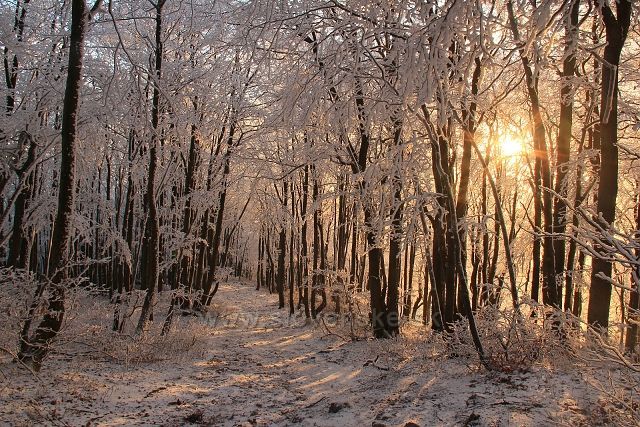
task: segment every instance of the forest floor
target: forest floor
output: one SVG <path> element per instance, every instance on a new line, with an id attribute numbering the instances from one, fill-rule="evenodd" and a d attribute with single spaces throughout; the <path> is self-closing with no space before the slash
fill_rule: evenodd
<path id="1" fill-rule="evenodd" d="M 600 393 L 590 386 L 583 370 L 568 364 L 560 368 L 537 364 L 524 373 L 490 373 L 478 367 L 475 361 L 465 358 L 448 358 L 439 352 L 438 345 L 424 338 L 429 330 L 416 324 L 399 339 L 347 341 L 331 333 L 321 324 L 309 323 L 297 315 L 290 319 L 286 310 L 277 310 L 277 296 L 255 291 L 252 285 L 235 282 L 221 285 L 208 319 L 182 318 L 175 325 L 177 330 L 165 341 L 150 341 L 148 348 L 132 344 L 125 349 L 115 336 L 103 342 L 94 337 L 109 335 L 107 317 L 79 338 L 70 339 L 54 353 L 37 376 L 21 368 L 8 357 L 0 358 L 0 425 L 157 425 L 176 426 L 194 424 L 240 426 L 262 425 L 347 426 L 401 426 L 472 425 L 492 426 L 589 425 L 604 423 Z M 94 317 L 108 316 L 108 311 L 95 310 Z"/>

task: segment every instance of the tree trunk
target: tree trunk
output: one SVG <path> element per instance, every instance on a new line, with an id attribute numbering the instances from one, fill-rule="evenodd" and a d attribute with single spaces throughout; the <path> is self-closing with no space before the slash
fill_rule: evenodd
<path id="1" fill-rule="evenodd" d="M 159 137 L 160 95 L 160 84 L 163 54 L 162 35 L 162 8 L 166 0 L 159 0 L 156 6 L 155 29 L 155 74 L 153 84 L 153 92 L 151 118 L 152 122 L 152 131 L 149 154 L 149 166 L 146 191 L 144 199 L 147 210 L 147 216 L 143 241 L 144 267 L 143 282 L 146 288 L 146 293 L 136 330 L 136 334 L 142 334 L 151 314 L 159 279 L 159 221 L 156 203 L 155 181 L 158 164 L 157 146 Z"/>
<path id="2" fill-rule="evenodd" d="M 545 129 L 542 117 L 538 93 L 538 78 L 534 73 L 524 45 L 520 39 L 519 31 L 513 7 L 513 2 L 509 0 L 506 5 L 512 32 L 518 47 L 524 71 L 528 96 L 531 106 L 531 112 L 533 119 L 533 137 L 536 158 L 540 158 L 540 168 L 542 184 L 542 191 L 544 227 L 542 268 L 543 289 L 543 304 L 554 306 L 559 308 L 561 303 L 555 276 L 555 263 L 553 231 L 553 214 L 552 199 L 550 191 L 552 187 L 549 157 L 545 136 Z"/>
<path id="3" fill-rule="evenodd" d="M 475 140 L 476 120 L 475 116 L 477 107 L 476 99 L 479 91 L 479 83 L 481 75 L 481 59 L 476 57 L 474 61 L 475 65 L 471 83 L 471 101 L 468 106 L 463 106 L 463 151 L 460 169 L 460 179 L 456 204 L 457 222 L 464 220 L 467 214 L 468 208 L 468 191 L 470 176 L 471 155 L 472 145 Z M 466 232 L 466 227 L 459 227 L 459 240 L 462 246 L 462 262 L 466 269 L 467 262 L 466 245 L 467 247 Z M 477 290 L 472 275 L 471 285 L 473 300 L 472 307 L 475 309 L 477 305 Z"/>
<path id="4" fill-rule="evenodd" d="M 183 225 L 182 229 L 185 237 L 187 240 L 191 230 L 192 224 L 195 214 L 192 208 L 192 194 L 196 187 L 196 172 L 199 156 L 197 132 L 197 125 L 191 124 L 191 134 L 189 152 L 187 166 L 185 172 L 184 195 L 186 198 L 183 216 Z M 183 255 L 180 266 L 180 283 L 184 286 L 190 288 L 190 260 L 193 261 L 193 256 L 187 257 Z M 194 112 L 197 113 L 197 101 L 194 101 Z"/>
<path id="5" fill-rule="evenodd" d="M 555 198 L 554 203 L 553 229 L 554 235 L 555 276 L 558 287 L 558 306 L 562 295 L 562 283 L 564 275 L 565 255 L 566 246 L 565 239 L 560 235 L 565 234 L 567 218 L 567 207 L 565 201 L 568 193 L 567 172 L 567 167 L 570 157 L 571 132 L 573 121 L 573 85 L 572 80 L 576 71 L 576 59 L 575 55 L 577 40 L 577 29 L 579 14 L 580 0 L 573 0 L 567 20 L 565 30 L 565 49 L 562 74 L 560 117 L 556 151 L 556 171 L 555 192 L 560 196 Z M 567 288 L 566 295 L 571 296 L 571 290 Z"/>
<path id="6" fill-rule="evenodd" d="M 577 289 L 574 289 L 575 279 L 575 260 L 578 248 L 576 238 L 576 234 L 580 224 L 580 220 L 578 212 L 574 211 L 572 215 L 572 233 L 574 237 L 570 240 L 566 264 L 566 285 L 564 305 L 564 311 L 576 314 L 579 307 L 575 306 L 574 294 Z M 584 168 L 581 162 L 576 166 L 575 186 L 574 209 L 578 209 L 585 197 L 582 188 L 583 172 Z M 577 156 L 580 157 L 583 151 L 584 144 L 584 140 L 587 134 L 593 131 L 584 127 L 582 133 L 582 137 L 579 142 Z"/>
<path id="7" fill-rule="evenodd" d="M 263 280 L 262 273 L 264 260 L 263 241 L 263 229 L 261 228 L 258 238 L 258 263 L 256 271 L 256 290 L 260 290 Z"/>
<path id="8" fill-rule="evenodd" d="M 277 286 L 279 305 L 279 309 L 285 308 L 285 297 L 284 292 L 286 276 L 285 268 L 286 246 L 286 222 L 283 220 L 279 234 L 278 249 Z M 288 183 L 285 178 L 283 185 L 283 199 L 282 203 L 283 207 L 283 216 L 287 212 L 288 200 Z"/>
<path id="9" fill-rule="evenodd" d="M 337 288 L 334 292 L 333 298 L 335 306 L 335 310 L 338 315 L 341 311 L 341 300 L 340 296 L 345 289 L 345 281 L 348 281 L 346 267 L 347 252 L 349 235 L 349 225 L 347 215 L 348 210 L 346 192 L 348 184 L 348 180 L 346 175 L 340 173 L 337 178 L 338 182 L 338 191 L 339 193 L 337 201 L 338 205 L 337 211 L 337 221 L 335 231 L 337 235 L 336 250 Z"/>
<path id="10" fill-rule="evenodd" d="M 82 75 L 83 47 L 88 17 L 85 0 L 73 0 L 69 58 L 62 117 L 61 144 L 61 155 L 57 212 L 52 232 L 51 243 L 52 250 L 49 258 L 48 274 L 51 279 L 51 287 L 49 291 L 47 311 L 32 337 L 27 336 L 32 319 L 28 318 L 23 327 L 18 357 L 22 362 L 32 366 L 34 370 L 38 371 L 62 325 L 65 312 L 65 283 L 67 262 L 69 258 L 69 248 L 72 225 L 72 218 L 75 207 L 75 161 L 77 116 Z M 43 281 L 36 292 L 35 303 L 43 293 L 48 283 Z"/>
<path id="11" fill-rule="evenodd" d="M 618 119 L 618 67 L 622 50 L 626 39 L 630 23 L 631 11 L 631 0 L 620 0 L 617 4 L 617 19 L 608 5 L 602 4 L 602 16 L 605 27 L 606 39 L 607 44 L 604 50 L 602 70 L 600 117 L 600 163 L 597 211 L 599 216 L 597 220 L 605 230 L 614 224 L 615 218 L 615 211 L 618 188 L 618 137 L 617 133 Z M 594 257 L 592 264 L 591 283 L 588 310 L 588 324 L 607 329 L 609 322 L 609 314 L 612 286 L 607 279 L 612 277 L 612 262 L 601 257 Z M 596 251 L 601 252 L 602 248 L 596 247 Z"/>
<path id="12" fill-rule="evenodd" d="M 28 243 L 23 223 L 26 210 L 28 206 L 28 201 L 33 192 L 33 187 L 35 184 L 33 173 L 30 169 L 33 165 L 36 159 L 36 150 L 37 146 L 33 138 L 24 131 L 19 138 L 29 140 L 29 145 L 27 157 L 23 164 L 17 172 L 18 176 L 18 195 L 15 200 L 14 205 L 14 214 L 11 237 L 9 241 L 9 252 L 7 264 L 16 268 L 26 268 L 28 255 L 27 249 Z"/>
<path id="13" fill-rule="evenodd" d="M 373 333 L 376 338 L 385 338 L 389 336 L 386 330 L 386 310 L 381 281 L 381 269 L 383 254 L 382 249 L 377 245 L 376 233 L 373 222 L 374 217 L 373 208 L 367 200 L 368 196 L 365 181 L 359 181 L 359 190 L 364 216 L 364 226 L 366 230 L 366 235 L 368 262 L 368 270 L 367 287 L 370 292 L 370 316 Z M 355 82 L 355 100 L 360 140 L 360 146 L 356 161 L 352 166 L 353 174 L 364 173 L 366 169 L 370 143 L 370 137 L 367 127 L 367 114 L 364 103 L 365 97 L 360 79 L 356 75 Z"/>
<path id="14" fill-rule="evenodd" d="M 18 57 L 15 53 L 10 60 L 9 47 L 5 44 L 3 57 L 5 76 L 5 80 L 7 89 L 6 102 L 6 111 L 7 115 L 12 115 L 15 105 L 15 92 L 19 68 L 19 62 Z M 13 29 L 17 41 L 21 42 L 23 39 L 25 24 L 26 13 L 27 11 L 26 6 L 31 0 L 23 0 L 22 5 L 20 0 L 17 0 L 16 5 Z"/>
<path id="15" fill-rule="evenodd" d="M 294 182 L 292 179 L 291 184 L 291 215 L 290 230 L 289 253 L 289 314 L 294 315 L 294 290 L 295 286 L 294 253 L 294 245 L 295 241 L 294 237 L 295 231 L 296 206 Z"/>
<path id="16" fill-rule="evenodd" d="M 628 316 L 629 324 L 626 333 L 626 338 L 625 349 L 629 353 L 635 352 L 638 341 L 638 334 L 640 322 L 640 297 L 639 293 L 640 285 L 640 265 L 636 265 L 632 268 L 631 281 L 631 288 L 630 292 Z M 640 233 L 640 194 L 636 196 L 636 233 Z M 640 247 L 636 247 L 635 252 L 636 261 L 640 261 Z M 640 183 L 637 183 L 637 186 L 640 190 Z"/>
<path id="17" fill-rule="evenodd" d="M 320 286 L 320 274 L 318 273 L 319 263 L 319 259 L 321 255 L 320 228 L 321 228 L 320 217 L 321 208 L 318 204 L 319 190 L 315 166 L 312 164 L 310 168 L 313 184 L 312 185 L 312 200 L 314 209 L 313 214 L 313 247 L 312 268 L 311 291 L 311 298 L 310 302 L 311 312 L 311 316 L 314 320 L 317 314 L 316 303 L 316 296 Z"/>
<path id="18" fill-rule="evenodd" d="M 394 132 L 393 147 L 397 151 L 395 161 L 393 166 L 394 170 L 391 178 L 393 194 L 393 201 L 390 214 L 391 218 L 391 234 L 389 248 L 388 287 L 387 294 L 385 322 L 386 333 L 390 336 L 398 335 L 399 331 L 399 315 L 398 311 L 399 301 L 399 292 L 402 264 L 402 245 L 403 229 L 402 224 L 403 216 L 402 183 L 401 171 L 403 156 L 403 151 L 400 146 L 403 123 L 400 119 L 394 118 L 393 123 Z"/>
<path id="19" fill-rule="evenodd" d="M 301 216 L 302 224 L 300 249 L 301 259 L 300 274 L 302 275 L 303 301 L 305 316 L 308 320 L 311 316 L 309 302 L 309 288 L 308 265 L 308 256 L 307 227 L 308 217 L 307 213 L 309 181 L 309 166 L 305 164 L 302 187 L 302 197 Z"/>
<path id="20" fill-rule="evenodd" d="M 227 146 L 223 161 L 224 165 L 223 167 L 222 188 L 219 193 L 219 201 L 216 216 L 215 226 L 213 238 L 210 244 L 208 262 L 208 272 L 207 279 L 203 286 L 203 293 L 201 301 L 202 306 L 208 306 L 219 288 L 219 282 L 216 276 L 216 272 L 219 255 L 220 244 L 227 193 L 228 179 L 230 172 L 230 157 L 234 142 L 235 132 L 237 124 L 235 110 L 231 116 L 231 122 L 227 139 Z"/>

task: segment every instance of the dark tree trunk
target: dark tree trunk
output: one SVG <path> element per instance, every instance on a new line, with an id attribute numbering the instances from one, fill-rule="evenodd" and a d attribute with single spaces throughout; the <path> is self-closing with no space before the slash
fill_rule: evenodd
<path id="1" fill-rule="evenodd" d="M 565 257 L 566 246 L 564 237 L 559 235 L 565 234 L 567 218 L 567 208 L 565 200 L 568 193 L 567 170 L 570 154 L 571 131 L 573 122 L 573 85 L 572 80 L 576 71 L 576 59 L 575 55 L 577 40 L 577 29 L 579 14 L 580 0 L 573 0 L 565 28 L 565 50 L 562 74 L 562 84 L 560 92 L 561 101 L 560 110 L 560 119 L 556 151 L 556 172 L 555 191 L 560 197 L 554 198 L 554 214 L 553 218 L 555 269 L 556 282 L 558 286 L 558 307 L 562 296 L 562 283 L 564 275 Z M 571 291 L 567 286 L 566 294 L 569 298 L 570 302 Z"/>
<path id="2" fill-rule="evenodd" d="M 5 80 L 7 89 L 6 102 L 6 112 L 8 115 L 12 115 L 15 105 L 15 91 L 17 83 L 19 64 L 18 56 L 15 53 L 10 59 L 9 48 L 5 43 L 3 59 L 5 75 Z M 26 6 L 31 0 L 22 0 L 24 1 L 17 0 L 16 5 L 13 29 L 17 41 L 21 42 L 23 39 L 25 25 L 26 11 L 27 13 Z"/>
<path id="3" fill-rule="evenodd" d="M 425 253 L 425 263 L 423 296 L 424 300 L 422 314 L 422 324 L 427 325 L 428 321 L 429 307 L 431 303 L 433 290 L 433 285 L 429 288 L 429 282 L 433 283 L 433 269 L 430 262 L 431 258 L 428 248 L 428 244 L 427 242 Z"/>
<path id="4" fill-rule="evenodd" d="M 540 186 L 541 186 L 540 161 L 537 157 L 534 161 L 534 174 L 532 186 L 534 201 L 534 220 L 533 241 L 532 266 L 531 299 L 536 302 L 539 302 L 540 290 L 541 256 L 542 238 L 541 240 L 542 218 L 542 198 Z"/>
<path id="5" fill-rule="evenodd" d="M 432 290 L 432 300 L 431 319 L 432 329 L 438 331 L 444 331 L 446 326 L 445 321 L 445 279 L 446 247 L 446 240 L 441 225 L 444 219 L 431 219 L 433 231 L 431 262 L 431 270 L 433 271 Z"/>
<path id="6" fill-rule="evenodd" d="M 462 293 L 459 300 L 463 303 L 460 308 L 467 319 L 473 343 L 481 362 L 485 367 L 490 368 L 485 356 L 483 348 L 477 328 L 470 301 L 466 270 L 462 263 L 463 259 L 461 243 L 459 239 L 459 235 L 456 228 L 457 221 L 456 204 L 451 183 L 449 162 L 444 160 L 443 154 L 449 151 L 443 149 L 441 144 L 440 149 L 435 151 L 435 155 L 432 161 L 437 167 L 437 172 L 439 177 L 442 191 L 444 206 L 449 214 L 448 232 L 452 237 L 447 243 L 450 245 L 449 252 L 454 257 L 448 259 L 449 264 L 449 268 L 455 269 L 460 280 L 460 287 L 458 291 Z M 422 109 L 426 120 L 427 119 L 426 106 L 422 105 Z M 439 143 L 447 142 L 444 138 L 440 138 Z M 446 295 L 446 298 L 454 298 L 454 295 Z M 432 141 L 432 147 L 436 142 Z M 452 246 L 454 250 L 450 249 Z"/>
<path id="7" fill-rule="evenodd" d="M 376 247 L 376 233 L 373 229 L 371 209 L 365 208 L 364 219 L 364 223 L 367 230 L 366 234 L 368 251 L 368 274 L 367 283 L 371 296 L 371 316 L 374 335 L 377 338 L 384 338 L 388 337 L 386 326 L 386 308 L 384 302 L 384 295 L 382 292 L 382 285 L 381 276 L 383 252 L 381 247 Z"/>
<path id="8" fill-rule="evenodd" d="M 320 275 L 318 271 L 319 265 L 319 259 L 321 255 L 320 228 L 321 228 L 320 217 L 321 207 L 317 205 L 318 203 L 319 191 L 315 165 L 310 165 L 310 170 L 313 182 L 312 187 L 312 200 L 314 208 L 313 215 L 313 247 L 312 268 L 311 291 L 311 298 L 310 302 L 311 312 L 311 316 L 314 320 L 317 316 L 316 301 L 316 296 L 320 286 Z"/>
<path id="9" fill-rule="evenodd" d="M 294 305 L 295 272 L 294 265 L 294 246 L 295 240 L 294 236 L 295 232 L 296 206 L 294 182 L 292 179 L 291 184 L 291 215 L 290 230 L 289 253 L 289 314 L 293 315 L 295 310 Z"/>
<path id="10" fill-rule="evenodd" d="M 264 260 L 263 241 L 263 230 L 261 229 L 259 234 L 258 241 L 258 263 L 256 271 L 256 290 L 260 290 L 263 280 L 262 273 Z"/>
<path id="11" fill-rule="evenodd" d="M 187 166 L 185 172 L 184 195 L 186 198 L 183 216 L 184 216 L 182 229 L 186 239 L 191 231 L 192 224 L 195 214 L 192 208 L 192 194 L 196 187 L 196 171 L 198 162 L 199 146 L 197 135 L 197 126 L 192 123 L 191 130 L 191 134 L 189 152 Z M 182 256 L 180 267 L 180 283 L 184 286 L 190 288 L 191 283 L 190 279 L 190 261 L 192 257 Z M 194 101 L 194 109 L 197 114 L 197 101 Z"/>
<path id="12" fill-rule="evenodd" d="M 376 233 L 373 222 L 374 218 L 373 208 L 367 201 L 368 196 L 365 182 L 359 182 L 359 188 L 364 216 L 364 224 L 366 231 L 366 235 L 368 262 L 368 272 L 367 287 L 370 292 L 371 323 L 375 338 L 385 338 L 389 336 L 386 329 L 386 310 L 381 281 L 381 270 L 383 255 L 382 249 L 377 245 Z M 356 161 L 352 166 L 353 174 L 364 173 L 366 169 L 370 143 L 370 137 L 367 127 L 367 114 L 365 106 L 365 99 L 361 81 L 357 76 L 355 82 L 355 100 L 360 140 L 360 146 Z"/>
<path id="13" fill-rule="evenodd" d="M 403 315 L 408 318 L 415 318 L 415 314 L 417 309 L 417 306 L 421 301 L 423 297 L 421 286 L 416 300 L 415 309 L 411 310 L 412 304 L 413 282 L 416 253 L 416 245 L 411 243 L 407 249 L 407 253 L 405 256 L 405 266 L 404 270 L 405 284 L 405 290 L 403 306 Z"/>
<path id="14" fill-rule="evenodd" d="M 402 180 L 400 168 L 402 167 L 403 151 L 400 147 L 401 143 L 401 136 L 403 124 L 400 119 L 394 118 L 393 120 L 394 136 L 393 141 L 394 149 L 398 150 L 396 154 L 396 159 L 394 163 L 394 171 L 391 178 L 393 193 L 393 201 L 390 214 L 391 218 L 391 233 L 389 249 L 388 285 L 386 307 L 386 333 L 390 336 L 396 336 L 399 332 L 399 293 L 402 265 L 402 245 L 403 229 L 402 225 L 403 215 L 402 186 Z"/>
<path id="15" fill-rule="evenodd" d="M 338 184 L 338 191 L 339 193 L 337 201 L 338 205 L 337 210 L 337 221 L 335 231 L 337 235 L 336 250 L 337 283 L 338 289 L 334 291 L 333 299 L 335 306 L 335 310 L 338 315 L 341 311 L 341 303 L 340 296 L 345 287 L 345 280 L 349 280 L 346 276 L 346 265 L 347 253 L 349 234 L 347 213 L 348 211 L 346 192 L 348 184 L 348 180 L 346 176 L 341 173 L 337 176 Z"/>
<path id="16" fill-rule="evenodd" d="M 618 71 L 618 67 L 622 50 L 625 42 L 630 24 L 631 12 L 631 0 L 620 0 L 617 4 L 617 18 L 608 5 L 599 3 L 605 28 L 606 38 L 607 43 L 604 50 L 602 69 L 600 118 L 600 162 L 597 212 L 599 216 L 597 220 L 606 231 L 615 222 L 615 211 L 618 188 Z M 592 263 L 591 281 L 588 311 L 588 321 L 590 325 L 607 328 L 609 323 L 609 312 L 612 288 L 611 283 L 605 278 L 611 278 L 612 270 L 612 264 L 610 260 L 599 257 L 594 257 Z M 595 250 L 602 251 L 602 247 Z"/>
<path id="17" fill-rule="evenodd" d="M 16 268 L 26 268 L 28 259 L 28 251 L 27 253 L 28 242 L 23 222 L 29 199 L 33 192 L 35 183 L 33 174 L 30 170 L 35 162 L 37 145 L 31 136 L 23 132 L 20 139 L 29 139 L 29 145 L 27 157 L 23 164 L 17 172 L 18 176 L 18 195 L 15 200 L 14 205 L 14 214 L 11 237 L 9 241 L 9 252 L 7 264 Z"/>
<path id="18" fill-rule="evenodd" d="M 229 128 L 229 133 L 227 137 L 227 146 L 223 161 L 224 161 L 222 183 L 222 188 L 219 193 L 219 201 L 216 216 L 214 233 L 212 241 L 210 242 L 208 262 L 208 272 L 207 279 L 203 286 L 203 295 L 201 301 L 202 306 L 208 306 L 219 287 L 219 282 L 216 276 L 216 270 L 219 259 L 220 241 L 222 230 L 227 193 L 228 179 L 230 172 L 230 161 L 231 151 L 233 147 L 237 120 L 235 110 L 232 114 L 232 121 Z"/>
<path id="19" fill-rule="evenodd" d="M 128 146 L 127 190 L 126 193 L 121 234 L 129 252 L 133 252 L 133 227 L 134 219 L 133 215 L 134 205 L 134 196 L 135 192 L 132 174 L 132 168 L 134 156 L 134 146 L 135 136 L 133 130 L 129 131 Z M 132 291 L 133 287 L 133 283 L 132 266 L 133 260 L 124 260 L 125 256 L 121 256 L 115 263 L 118 280 L 114 305 L 114 315 L 112 327 L 112 331 L 121 331 L 124 325 L 121 319 L 121 305 L 123 302 L 123 293 Z M 119 215 L 119 211 L 116 216 L 116 224 L 118 221 Z"/>
<path id="20" fill-rule="evenodd" d="M 531 106 L 531 112 L 533 119 L 533 138 L 536 158 L 540 158 L 540 167 L 542 186 L 542 206 L 544 225 L 542 268 L 543 292 L 543 300 L 544 304 L 560 308 L 561 304 L 558 287 L 556 282 L 555 269 L 554 240 L 552 236 L 553 230 L 553 214 L 552 197 L 550 191 L 552 187 L 549 157 L 545 135 L 545 127 L 542 119 L 541 108 L 538 93 L 538 78 L 534 73 L 524 45 L 520 39 L 518 26 L 513 8 L 513 3 L 511 0 L 506 4 L 512 32 L 518 47 L 524 71 L 528 96 Z"/>
<path id="21" fill-rule="evenodd" d="M 302 299 L 304 307 L 305 315 L 307 319 L 311 316 L 309 300 L 309 289 L 308 264 L 308 256 L 307 227 L 308 217 L 307 213 L 309 181 L 309 166 L 305 164 L 302 187 L 302 197 L 301 216 L 302 224 L 300 250 L 301 258 L 300 274 L 302 275 L 303 298 Z"/>
<path id="22" fill-rule="evenodd" d="M 481 283 L 478 290 L 479 294 L 479 299 L 478 306 L 482 306 L 486 303 L 485 296 L 486 296 L 485 287 L 488 282 L 489 252 L 489 233 L 485 231 L 482 234 L 482 250 L 481 273 Z M 485 167 L 483 171 L 483 177 L 481 191 L 481 214 L 484 219 L 488 215 L 487 192 L 487 184 L 488 172 Z M 489 160 L 489 146 L 487 146 L 486 159 L 487 163 Z"/>
<path id="23" fill-rule="evenodd" d="M 432 141 L 431 145 L 432 161 L 432 169 L 436 190 L 439 195 L 438 204 L 444 208 L 443 212 L 439 213 L 437 218 L 429 217 L 433 230 L 433 243 L 432 247 L 434 272 L 433 290 L 434 294 L 434 301 L 438 301 L 432 308 L 432 324 L 435 330 L 441 330 L 448 329 L 455 320 L 456 306 L 456 281 L 455 266 L 451 262 L 456 250 L 450 246 L 454 244 L 453 238 L 456 220 L 451 218 L 450 210 L 446 209 L 447 202 L 446 195 L 446 188 L 449 184 L 448 163 L 449 154 L 448 143 L 445 138 L 441 137 L 436 141 Z"/>
<path id="24" fill-rule="evenodd" d="M 479 305 L 479 286 L 478 281 L 480 262 L 480 257 L 478 253 L 477 243 L 477 239 L 475 237 L 472 243 L 472 252 L 471 250 L 472 258 L 471 260 L 472 264 L 472 272 L 471 276 L 470 283 L 472 294 L 472 308 L 474 311 L 478 309 Z"/>
<path id="25" fill-rule="evenodd" d="M 357 252 L 358 242 L 358 209 L 357 204 L 354 200 L 352 207 L 352 235 L 351 239 L 350 264 L 349 280 L 351 284 L 355 285 L 358 281 L 358 256 Z"/>
<path id="26" fill-rule="evenodd" d="M 73 0 L 69 58 L 62 117 L 61 144 L 61 155 L 57 212 L 52 232 L 48 274 L 51 279 L 48 300 L 48 309 L 32 337 L 28 336 L 33 314 L 24 322 L 18 357 L 22 362 L 33 366 L 34 370 L 39 370 L 52 342 L 60 331 L 65 313 L 65 283 L 67 262 L 69 258 L 69 248 L 72 224 L 71 220 L 75 207 L 75 160 L 77 116 L 82 73 L 83 47 L 88 17 L 85 0 Z M 47 286 L 47 282 L 41 282 L 34 298 L 35 304 Z"/>
<path id="27" fill-rule="evenodd" d="M 157 149 L 159 136 L 160 96 L 160 84 L 163 54 L 162 33 L 162 8 L 166 0 L 159 0 L 155 7 L 156 11 L 155 24 L 155 74 L 153 84 L 153 92 L 151 118 L 152 130 L 149 153 L 149 165 L 146 191 L 144 200 L 147 211 L 147 216 L 144 233 L 143 250 L 144 257 L 143 282 L 146 289 L 146 293 L 136 330 L 136 334 L 142 333 L 150 317 L 159 280 L 159 256 L 160 232 L 156 201 L 155 181 L 158 164 L 158 158 Z"/>
<path id="28" fill-rule="evenodd" d="M 283 220 L 279 234 L 278 247 L 277 286 L 279 305 L 279 309 L 285 308 L 285 297 L 284 292 L 286 277 L 285 267 L 286 249 L 286 224 Z M 282 203 L 284 212 L 287 212 L 288 200 L 288 192 L 289 192 L 287 180 L 284 180 L 283 187 Z"/>
<path id="29" fill-rule="evenodd" d="M 267 259 L 266 282 L 266 286 L 270 294 L 274 292 L 274 263 L 271 254 L 271 228 L 267 227 L 265 247 L 265 251 Z"/>
<path id="30" fill-rule="evenodd" d="M 195 213 L 191 207 L 191 194 L 196 189 L 195 176 L 198 160 L 198 149 L 197 128 L 196 124 L 191 124 L 191 130 L 189 152 L 185 172 L 184 191 L 182 195 L 186 198 L 183 214 L 182 225 L 182 230 L 184 237 L 187 241 L 191 231 L 192 222 Z M 192 261 L 192 257 L 184 255 L 182 248 L 179 252 L 178 268 L 172 281 L 172 294 L 168 313 L 165 320 L 162 331 L 162 335 L 166 335 L 169 331 L 171 327 L 175 313 L 176 307 L 180 307 L 187 308 L 188 304 L 183 297 L 177 298 L 175 291 L 180 286 L 189 289 L 191 288 L 190 276 Z M 197 115 L 197 96 L 194 102 L 194 111 Z M 179 192 L 175 188 L 174 193 Z M 174 206 L 176 202 L 171 202 Z"/>
<path id="31" fill-rule="evenodd" d="M 320 199 L 317 200 L 318 210 L 318 218 L 317 227 L 319 236 L 319 247 L 320 251 L 319 258 L 319 267 L 317 279 L 318 288 L 320 292 L 321 300 L 320 305 L 317 306 L 316 311 L 316 315 L 318 315 L 325 309 L 327 305 L 326 282 L 325 272 L 327 267 L 327 245 L 325 242 L 325 236 L 321 218 L 322 206 Z"/>
<path id="32" fill-rule="evenodd" d="M 468 209 L 468 190 L 470 177 L 471 155 L 472 145 L 475 140 L 477 97 L 479 89 L 479 83 L 481 75 L 481 63 L 479 58 L 475 58 L 475 65 L 471 83 L 471 101 L 468 106 L 463 106 L 463 151 L 460 169 L 460 180 L 456 204 L 457 221 L 459 222 L 465 219 Z M 467 247 L 466 232 L 466 227 L 459 227 L 459 240 L 462 246 L 462 263 L 466 269 L 467 262 L 466 245 Z M 477 306 L 477 291 L 474 279 L 472 275 L 471 285 L 473 305 L 474 310 Z M 460 306 L 462 301 L 458 301 Z"/>
<path id="33" fill-rule="evenodd" d="M 635 265 L 632 270 L 631 279 L 631 288 L 630 292 L 628 316 L 629 320 L 629 324 L 626 333 L 626 339 L 625 348 L 628 353 L 634 352 L 638 343 L 638 335 L 640 320 L 640 295 L 639 291 L 640 287 L 640 265 Z M 640 194 L 636 196 L 636 233 L 640 233 Z M 635 252 L 636 261 L 640 261 L 640 247 L 636 247 Z M 636 187 L 640 187 L 640 183 L 638 183 Z"/>
<path id="34" fill-rule="evenodd" d="M 495 283 L 499 253 L 500 237 L 499 208 L 501 201 L 501 191 L 500 184 L 497 184 L 498 193 L 497 197 L 494 195 L 494 221 L 493 240 L 492 255 L 489 267 L 488 278 L 487 284 L 491 287 L 487 291 L 487 296 L 486 301 L 492 305 L 498 305 L 498 300 L 501 289 L 495 287 Z M 496 174 L 496 180 L 500 182 L 502 174 L 502 168 L 500 165 Z"/>
<path id="35" fill-rule="evenodd" d="M 574 289 L 575 277 L 575 263 L 578 246 L 575 234 L 580 224 L 580 218 L 578 212 L 574 211 L 572 215 L 572 232 L 574 236 L 569 243 L 566 265 L 566 285 L 564 305 L 565 312 L 570 312 L 575 314 L 578 307 L 575 306 L 574 294 L 577 289 Z M 585 197 L 582 193 L 583 167 L 582 163 L 578 163 L 576 170 L 575 185 L 574 209 L 578 209 Z M 579 158 L 583 151 L 585 137 L 587 133 L 592 134 L 592 129 L 584 128 L 582 137 L 579 143 L 577 155 Z"/>

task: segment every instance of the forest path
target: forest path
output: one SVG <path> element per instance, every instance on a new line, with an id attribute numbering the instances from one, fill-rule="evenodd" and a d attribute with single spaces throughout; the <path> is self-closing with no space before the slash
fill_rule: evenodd
<path id="1" fill-rule="evenodd" d="M 166 413 L 165 423 L 179 425 L 192 414 L 198 418 L 201 410 L 205 422 L 232 426 L 269 425 L 349 426 L 394 425 L 461 425 L 477 423 L 481 425 L 539 425 L 548 423 L 550 414 L 561 408 L 549 401 L 549 372 L 542 370 L 540 376 L 525 374 L 506 377 L 482 373 L 473 374 L 463 360 L 431 360 L 426 353 L 428 346 L 414 347 L 415 343 L 390 340 L 349 342 L 328 334 L 322 325 L 310 324 L 298 313 L 290 318 L 287 309 L 277 310 L 277 295 L 255 290 L 253 284 L 236 282 L 222 284 L 205 323 L 211 328 L 203 359 L 181 369 L 179 374 L 144 389 L 153 395 L 142 399 L 151 407 L 150 414 L 159 411 Z M 564 387 L 563 394 L 555 394 L 559 406 L 578 408 L 570 379 L 559 378 L 560 382 L 553 380 L 553 388 Z M 167 388 L 154 393 L 160 387 Z"/>
<path id="2" fill-rule="evenodd" d="M 236 426 L 268 425 L 337 426 L 366 426 L 501 425 L 536 426 L 559 422 L 579 423 L 594 399 L 577 374 L 553 372 L 542 367 L 533 372 L 508 376 L 469 369 L 469 360 L 434 357 L 434 344 L 425 343 L 422 329 L 415 336 L 392 340 L 347 342 L 326 332 L 322 325 L 309 324 L 298 314 L 290 318 L 286 309 L 277 310 L 277 295 L 255 290 L 252 284 L 236 282 L 222 284 L 206 319 L 181 318 L 175 325 L 174 337 L 193 334 L 194 327 L 204 339 L 182 357 L 167 357 L 145 363 L 125 365 L 96 357 L 56 355 L 50 362 L 49 373 L 39 381 L 17 370 L 9 373 L 13 381 L 0 389 L 0 425 L 31 425 L 33 421 L 55 425 L 154 425 L 177 426 L 192 424 Z"/>

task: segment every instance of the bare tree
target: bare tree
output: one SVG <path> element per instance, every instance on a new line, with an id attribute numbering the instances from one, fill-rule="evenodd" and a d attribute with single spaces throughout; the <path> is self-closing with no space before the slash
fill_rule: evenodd
<path id="1" fill-rule="evenodd" d="M 80 93 L 85 34 L 90 16 L 98 10 L 102 1 L 99 1 L 88 11 L 85 0 L 73 0 L 68 67 L 62 117 L 60 174 L 59 179 L 58 206 L 51 239 L 52 250 L 50 254 L 48 269 L 49 280 L 42 281 L 37 287 L 34 304 L 42 296 L 45 290 L 49 290 L 46 313 L 32 336 L 28 335 L 33 317 L 27 318 L 23 327 L 18 358 L 24 363 L 32 366 L 35 371 L 39 370 L 52 342 L 62 327 L 65 311 L 65 280 L 67 276 L 67 264 L 70 258 L 69 249 L 74 211 L 75 185 L 77 117 Z"/>

